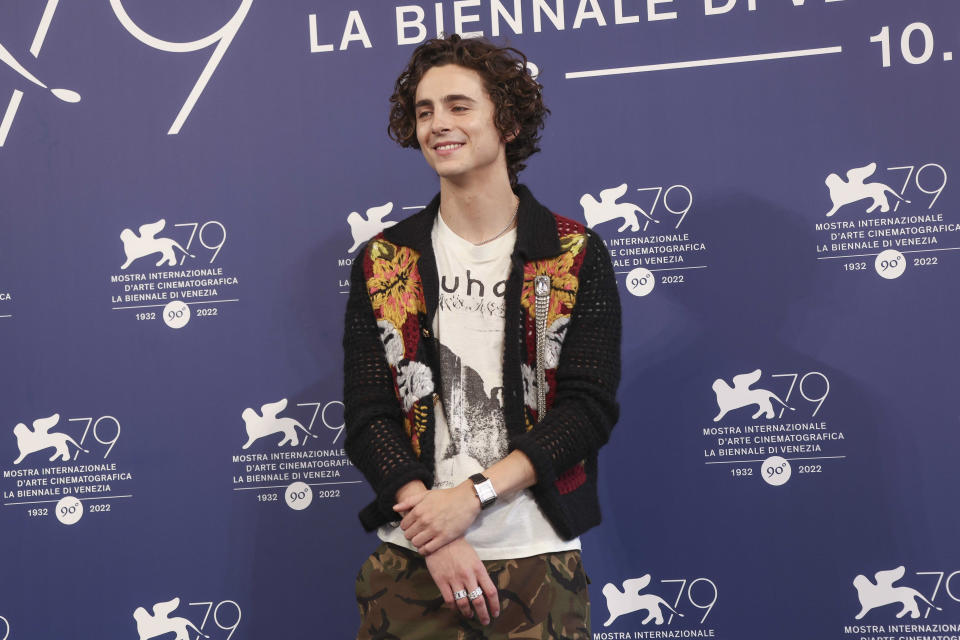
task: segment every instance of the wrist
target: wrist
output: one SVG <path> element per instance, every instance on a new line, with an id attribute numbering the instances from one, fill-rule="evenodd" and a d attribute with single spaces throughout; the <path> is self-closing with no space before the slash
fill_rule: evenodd
<path id="1" fill-rule="evenodd" d="M 471 475 L 468 481 L 472 486 L 476 503 L 479 504 L 480 508 L 484 509 L 492 505 L 498 497 L 491 480 L 481 473 Z"/>
<path id="2" fill-rule="evenodd" d="M 416 497 L 429 491 L 422 481 L 418 479 L 407 483 L 397 490 L 395 497 L 397 504 L 411 498 Z"/>

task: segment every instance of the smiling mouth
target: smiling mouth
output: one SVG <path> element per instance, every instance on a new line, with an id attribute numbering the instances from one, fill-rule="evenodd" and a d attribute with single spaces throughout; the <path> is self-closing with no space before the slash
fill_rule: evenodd
<path id="1" fill-rule="evenodd" d="M 448 143 L 442 144 L 433 148 L 439 152 L 447 151 L 451 151 L 459 148 L 463 146 L 463 143 Z"/>

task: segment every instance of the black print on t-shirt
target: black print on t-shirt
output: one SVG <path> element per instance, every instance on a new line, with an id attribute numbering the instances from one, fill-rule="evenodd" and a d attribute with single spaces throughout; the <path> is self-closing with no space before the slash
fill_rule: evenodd
<path id="1" fill-rule="evenodd" d="M 464 293 L 468 296 L 474 296 L 483 297 L 485 294 L 485 286 L 483 282 L 478 279 L 471 278 L 471 272 L 468 268 L 464 277 L 459 275 L 453 276 L 443 275 L 441 278 L 441 288 L 442 292 L 451 293 L 456 293 L 460 292 Z M 506 280 L 502 280 L 492 285 L 492 294 L 497 297 L 502 298 L 505 296 Z M 461 283 L 464 285 L 465 291 L 462 291 Z"/>
<path id="2" fill-rule="evenodd" d="M 502 412 L 502 387 L 493 388 L 489 397 L 485 393 L 483 380 L 477 371 L 463 364 L 461 358 L 441 342 L 440 347 L 441 375 L 443 379 L 442 400 L 451 440 L 445 451 L 440 452 L 440 459 L 445 460 L 464 453 L 477 460 L 485 469 L 502 458 L 507 454 L 506 430 Z"/>
<path id="3" fill-rule="evenodd" d="M 456 294 L 451 294 L 441 293 L 439 299 L 438 307 L 440 310 L 472 313 L 478 314 L 482 317 L 505 318 L 505 301 L 501 298 L 487 299 L 469 298 Z"/>

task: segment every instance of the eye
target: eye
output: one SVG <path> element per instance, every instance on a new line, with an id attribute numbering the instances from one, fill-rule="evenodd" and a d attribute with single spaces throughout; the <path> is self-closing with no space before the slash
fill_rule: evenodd
<path id="1" fill-rule="evenodd" d="M 425 116 L 429 116 L 432 112 L 425 110 L 424 111 L 420 111 L 417 115 L 417 119 L 424 119 Z"/>

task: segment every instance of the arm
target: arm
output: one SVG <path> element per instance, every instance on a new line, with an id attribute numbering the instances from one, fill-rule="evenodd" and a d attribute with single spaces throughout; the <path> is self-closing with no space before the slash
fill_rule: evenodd
<path id="1" fill-rule="evenodd" d="M 356 257 L 351 273 L 351 286 L 346 312 L 343 342 L 344 352 L 344 416 L 346 428 L 344 447 L 353 464 L 361 471 L 377 495 L 376 500 L 361 513 L 361 521 L 369 531 L 383 521 L 399 518 L 392 508 L 400 488 L 415 480 L 427 485 L 432 484 L 432 471 L 418 459 L 403 430 L 403 412 L 394 392 L 394 382 L 367 292 L 363 268 L 366 246 Z"/>
<path id="2" fill-rule="evenodd" d="M 422 554 L 428 555 L 461 536 L 475 520 L 481 511 L 481 505 L 473 487 L 473 482 L 469 479 L 450 489 L 437 489 L 429 491 L 420 483 L 421 490 L 412 482 L 397 494 L 398 503 L 393 509 L 404 515 L 401 525 L 405 536 Z M 537 483 L 533 465 L 522 451 L 514 451 L 484 471 L 484 475 L 490 479 L 498 496 L 503 497 L 509 496 Z"/>

